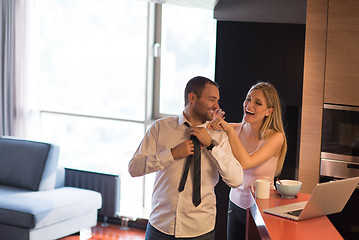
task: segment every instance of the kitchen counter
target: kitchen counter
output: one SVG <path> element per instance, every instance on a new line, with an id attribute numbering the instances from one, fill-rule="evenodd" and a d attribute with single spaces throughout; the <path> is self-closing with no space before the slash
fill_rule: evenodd
<path id="1" fill-rule="evenodd" d="M 256 203 L 248 210 L 249 214 L 247 214 L 247 232 L 246 230 L 247 239 L 270 239 L 274 240 L 287 239 L 295 240 L 304 239 L 308 240 L 313 239 L 317 240 L 320 239 L 343 239 L 342 237 L 326 216 L 318 217 L 300 221 L 295 221 L 269 214 L 263 212 L 263 209 L 299 202 L 306 201 L 310 198 L 310 194 L 298 193 L 296 198 L 288 199 L 281 198 L 278 192 L 272 189 L 269 199 L 256 199 Z"/>

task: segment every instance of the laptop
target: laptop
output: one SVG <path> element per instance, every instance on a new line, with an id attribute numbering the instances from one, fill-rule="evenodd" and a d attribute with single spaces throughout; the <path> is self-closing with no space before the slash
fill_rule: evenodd
<path id="1" fill-rule="evenodd" d="M 272 208 L 264 209 L 263 212 L 286 218 L 297 221 L 330 214 L 341 212 L 344 207 L 357 186 L 359 182 L 359 177 L 345 179 L 322 183 L 317 184 L 310 197 L 308 201 L 285 205 Z"/>

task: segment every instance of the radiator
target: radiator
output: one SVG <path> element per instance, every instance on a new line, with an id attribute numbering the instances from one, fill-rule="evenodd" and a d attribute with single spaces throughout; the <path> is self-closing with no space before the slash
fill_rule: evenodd
<path id="1" fill-rule="evenodd" d="M 117 175 L 98 173 L 79 170 L 69 169 L 65 168 L 65 186 L 75 187 L 80 188 L 92 190 L 102 193 L 102 207 L 98 213 L 99 216 L 108 217 L 116 217 L 119 212 L 120 198 L 120 177 Z"/>

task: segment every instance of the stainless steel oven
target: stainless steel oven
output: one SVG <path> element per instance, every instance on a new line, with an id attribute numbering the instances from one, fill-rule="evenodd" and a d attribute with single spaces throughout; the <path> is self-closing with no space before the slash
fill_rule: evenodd
<path id="1" fill-rule="evenodd" d="M 323 112 L 322 142 L 321 147 L 321 162 L 320 175 L 325 176 L 339 178 L 346 178 L 359 176 L 359 107 L 325 104 Z"/>
<path id="2" fill-rule="evenodd" d="M 328 181 L 359 176 L 359 107 L 336 105 L 325 104 L 323 111 L 322 141 L 321 148 L 320 182 L 324 182 Z M 344 208 L 340 213 L 333 214 L 327 216 L 340 233 L 344 239 L 359 239 L 359 223 L 358 219 L 359 213 L 359 188 L 358 186 Z"/>

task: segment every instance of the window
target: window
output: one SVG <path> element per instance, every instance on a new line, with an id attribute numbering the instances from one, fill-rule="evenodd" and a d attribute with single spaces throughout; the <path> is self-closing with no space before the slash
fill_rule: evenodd
<path id="1" fill-rule="evenodd" d="M 178 115 L 183 110 L 184 104 L 184 96 L 183 91 L 188 80 L 195 76 L 201 75 L 214 80 L 215 59 L 216 25 L 216 20 L 213 19 L 213 11 L 193 8 L 179 7 L 174 5 L 164 4 L 162 8 L 161 48 L 160 74 L 159 93 L 157 101 L 158 106 L 156 116 L 161 117 L 165 114 Z"/>
<path id="2" fill-rule="evenodd" d="M 153 120 L 148 113 L 149 109 L 154 109 L 148 99 L 154 89 L 158 88 L 162 98 L 161 113 L 170 114 L 179 114 L 183 107 L 183 84 L 194 75 L 205 75 L 213 79 L 215 26 L 211 11 L 170 6 L 164 8 L 162 19 L 163 32 L 162 43 L 161 86 L 149 82 L 153 80 L 149 67 L 153 57 L 148 55 L 149 36 L 154 35 L 150 32 L 156 28 L 150 26 L 154 17 L 151 10 L 156 5 L 145 1 L 121 0 L 32 0 L 29 25 L 29 76 L 32 88 L 39 86 L 34 92 L 38 92 L 38 117 L 37 125 L 39 130 L 30 132 L 30 138 L 53 142 L 60 146 L 60 164 L 66 167 L 104 173 L 119 174 L 121 178 L 121 211 L 127 209 L 121 215 L 130 215 L 136 217 L 148 217 L 154 176 L 153 174 L 140 178 L 131 178 L 128 172 L 128 163 Z M 208 21 L 210 26 L 199 31 L 199 27 Z M 184 16 L 185 12 L 187 16 L 174 18 L 170 15 Z M 189 19 L 184 22 L 182 18 L 192 18 L 193 23 Z M 192 26 L 195 32 L 187 31 Z M 182 91 L 171 91 L 175 88 Z"/>
<path id="3" fill-rule="evenodd" d="M 173 5 L 162 5 L 162 25 L 161 70 L 159 112 L 161 114 L 178 114 L 183 110 L 184 102 L 184 98 L 183 91 L 179 91 L 185 88 L 187 81 L 193 77 L 199 75 L 207 77 L 214 80 L 214 72 L 216 33 L 216 22 L 213 18 L 213 11 L 191 8 L 180 7 Z"/>
<path id="4" fill-rule="evenodd" d="M 40 96 L 41 109 L 46 110 L 112 118 L 137 120 L 144 121 L 146 58 L 147 14 L 147 3 L 139 1 L 128 1 L 108 0 L 105 4 L 99 0 L 88 1 L 84 0 L 40 0 L 39 9 L 39 77 L 41 89 Z M 134 96 L 135 91 L 138 95 Z"/>
<path id="5" fill-rule="evenodd" d="M 142 178 L 132 179 L 128 173 L 128 162 L 135 151 L 145 132 L 145 104 L 147 33 L 148 4 L 142 1 L 94 0 L 38 0 L 32 16 L 31 34 L 32 40 L 29 49 L 38 49 L 31 53 L 30 69 L 34 69 L 32 76 L 33 81 L 37 80 L 39 88 L 40 134 L 39 138 L 56 143 L 60 146 L 60 164 L 66 167 L 121 175 L 121 191 L 142 188 Z M 141 190 L 131 194 L 132 198 L 121 198 L 121 205 L 130 205 L 136 208 L 143 205 Z"/>

